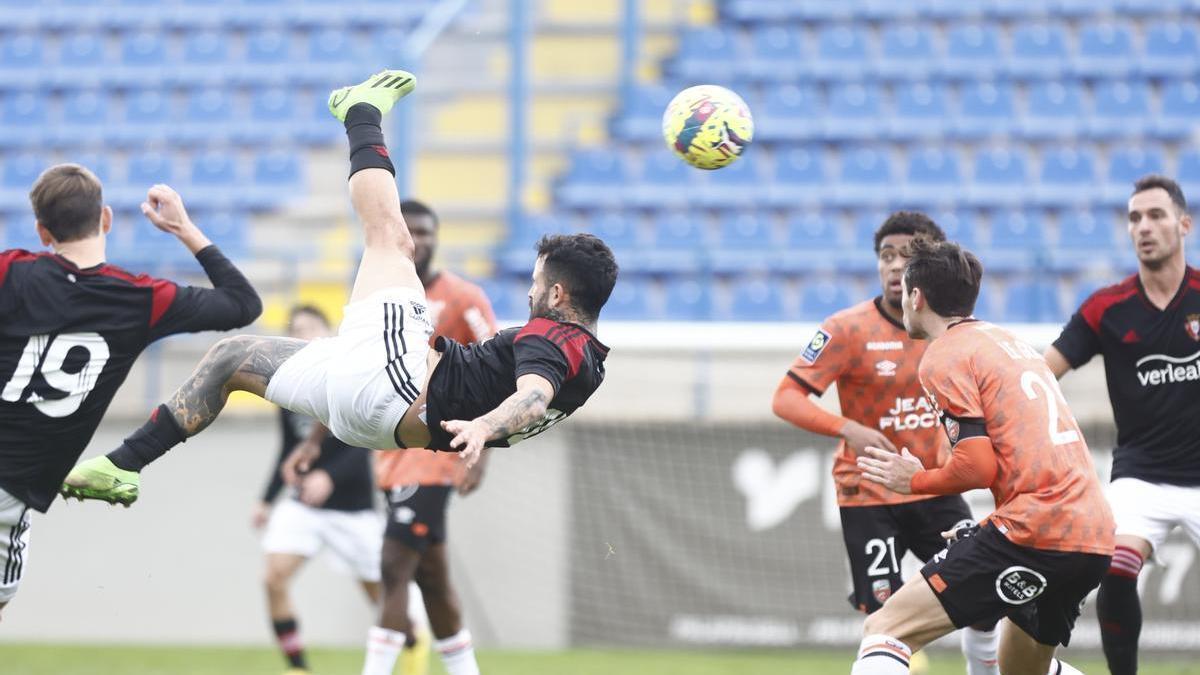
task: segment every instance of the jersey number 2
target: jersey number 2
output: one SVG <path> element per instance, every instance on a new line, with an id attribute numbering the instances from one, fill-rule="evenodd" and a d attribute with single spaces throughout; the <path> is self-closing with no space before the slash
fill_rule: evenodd
<path id="1" fill-rule="evenodd" d="M 64 398 L 46 399 L 32 392 L 25 398 L 25 402 L 31 403 L 47 416 L 59 418 L 68 416 L 77 410 L 94 387 L 110 355 L 109 347 L 103 337 L 94 332 L 62 334 L 55 337 L 44 335 L 30 336 L 13 375 L 0 394 L 0 399 L 12 403 L 20 403 L 35 373 L 40 372 L 47 385 L 66 394 Z M 87 360 L 76 372 L 69 372 L 63 369 L 69 353 L 78 346 L 87 352 Z"/>
<path id="2" fill-rule="evenodd" d="M 1040 389 L 1047 402 L 1048 420 L 1048 432 L 1053 445 L 1063 445 L 1073 443 L 1079 440 L 1078 431 L 1071 429 L 1059 430 L 1059 404 L 1066 405 L 1056 383 L 1048 383 L 1045 378 L 1032 371 L 1024 371 L 1021 378 L 1021 385 L 1024 392 L 1031 401 L 1039 398 L 1036 389 Z"/>

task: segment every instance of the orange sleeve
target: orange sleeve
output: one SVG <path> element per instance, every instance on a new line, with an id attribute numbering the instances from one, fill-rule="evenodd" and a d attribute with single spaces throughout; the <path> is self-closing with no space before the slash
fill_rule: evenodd
<path id="1" fill-rule="evenodd" d="M 975 436 L 961 441 L 954 447 L 950 458 L 941 468 L 921 471 L 913 475 L 911 482 L 911 490 L 913 494 L 926 494 L 939 495 L 960 494 L 972 489 L 989 487 L 995 479 L 998 469 L 996 457 L 991 440 L 985 436 Z"/>
<path id="2" fill-rule="evenodd" d="M 800 428 L 811 432 L 828 436 L 837 436 L 847 420 L 822 408 L 810 398 L 810 388 L 790 372 L 781 381 L 773 397 L 772 407 L 775 415 Z"/>

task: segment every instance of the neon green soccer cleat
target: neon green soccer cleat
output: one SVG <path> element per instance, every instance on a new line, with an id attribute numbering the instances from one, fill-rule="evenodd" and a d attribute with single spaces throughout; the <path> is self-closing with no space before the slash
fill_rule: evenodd
<path id="1" fill-rule="evenodd" d="M 415 89 L 416 79 L 411 73 L 401 70 L 383 70 L 359 84 L 340 88 L 331 92 L 328 101 L 328 108 L 335 118 L 344 122 L 348 109 L 359 103 L 367 103 L 377 108 L 383 114 L 388 113 L 396 102 Z"/>
<path id="2" fill-rule="evenodd" d="M 140 473 L 117 468 L 106 456 L 101 455 L 84 461 L 75 466 L 65 479 L 60 491 L 64 498 L 76 497 L 81 501 L 88 499 L 104 501 L 113 504 L 121 504 L 127 507 L 137 500 L 139 493 Z"/>

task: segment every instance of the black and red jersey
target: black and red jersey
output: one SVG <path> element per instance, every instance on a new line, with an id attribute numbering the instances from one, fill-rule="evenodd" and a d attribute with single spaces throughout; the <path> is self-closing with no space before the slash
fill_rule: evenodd
<path id="1" fill-rule="evenodd" d="M 604 362 L 609 350 L 581 325 L 536 318 L 524 326 L 505 329 L 486 341 L 465 345 L 444 337 L 438 337 L 434 348 L 443 354 L 431 377 L 427 392 L 427 422 L 431 435 L 430 449 L 451 450 L 449 443 L 453 438 L 442 429 L 440 423 L 445 420 L 471 420 L 493 410 L 516 391 L 516 379 L 525 374 L 536 374 L 548 379 L 555 393 L 543 418 L 507 438 L 489 441 L 489 447 L 506 447 L 541 433 L 581 407 L 599 387 L 604 377 Z"/>
<path id="2" fill-rule="evenodd" d="M 343 511 L 356 511 L 372 509 L 373 503 L 374 477 L 371 462 L 371 450 L 350 446 L 329 434 L 321 444 L 321 455 L 311 463 L 309 471 L 324 470 L 333 482 L 332 492 L 319 508 L 326 510 Z M 284 488 L 282 465 L 297 445 L 308 437 L 313 425 L 319 423 L 312 418 L 280 408 L 280 421 L 282 436 L 282 445 L 267 486 L 262 497 L 263 503 L 273 503 Z"/>
<path id="3" fill-rule="evenodd" d="M 1131 477 L 1151 482 L 1184 485 L 1200 485 L 1200 272 L 1189 267 L 1176 294 L 1165 309 L 1158 309 L 1148 299 L 1137 275 L 1095 292 L 1078 308 L 1054 344 L 1074 369 L 1085 364 L 1096 354 L 1103 354 L 1108 391 L 1118 432 L 1111 478 Z"/>
<path id="4" fill-rule="evenodd" d="M 199 252 L 197 258 L 214 285 L 213 289 L 182 286 L 144 275 L 135 276 L 113 265 L 104 264 L 84 269 L 55 254 L 12 250 L 0 252 L 0 447 L 0 487 L 39 512 L 48 509 L 62 481 L 89 442 L 112 399 L 140 352 L 151 342 L 174 333 L 232 329 L 250 324 L 261 312 L 261 302 L 250 283 L 214 245 Z"/>

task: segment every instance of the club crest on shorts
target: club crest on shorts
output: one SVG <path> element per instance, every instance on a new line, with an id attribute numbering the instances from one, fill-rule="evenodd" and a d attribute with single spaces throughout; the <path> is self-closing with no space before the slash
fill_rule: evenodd
<path id="1" fill-rule="evenodd" d="M 872 582 L 872 589 L 873 595 L 877 601 L 881 604 L 885 603 L 892 593 L 891 585 L 889 579 L 879 579 Z"/>
<path id="2" fill-rule="evenodd" d="M 1046 578 L 1041 574 L 1023 566 L 1013 566 L 1006 569 L 998 575 L 995 584 L 997 593 L 1001 600 L 1012 605 L 1023 605 L 1041 595 L 1046 588 L 1047 584 Z"/>
<path id="3" fill-rule="evenodd" d="M 829 343 L 831 339 L 831 335 L 823 329 L 818 329 L 816 333 L 802 352 L 802 357 L 810 363 L 814 363 Z"/>
<path id="4" fill-rule="evenodd" d="M 1200 342 L 1200 314 L 1191 314 L 1186 317 L 1185 325 L 1185 329 L 1190 337 L 1195 341 Z"/>

